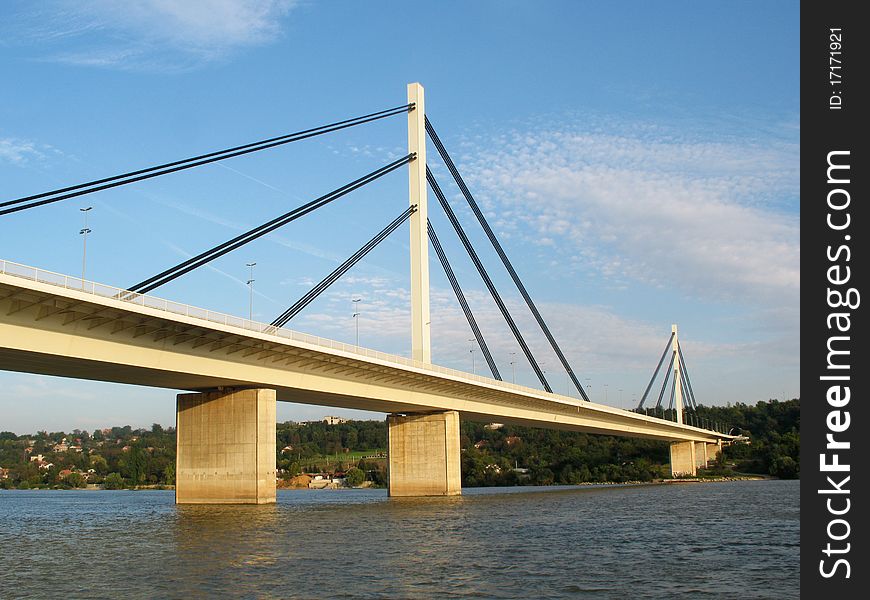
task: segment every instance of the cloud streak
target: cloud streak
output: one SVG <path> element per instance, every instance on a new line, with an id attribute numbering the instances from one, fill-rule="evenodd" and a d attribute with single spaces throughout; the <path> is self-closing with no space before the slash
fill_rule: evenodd
<path id="1" fill-rule="evenodd" d="M 282 34 L 281 22 L 296 4 L 296 0 L 187 0 L 183 2 L 172 0 L 129 0 L 125 2 L 106 0 L 75 1 L 71 0 L 56 0 L 45 4 L 35 6 L 16 16 L 14 29 L 18 43 L 38 43 L 51 49 L 43 59 L 77 66 L 128 69 L 186 70 L 221 59 L 242 49 L 267 44 Z"/>
<path id="2" fill-rule="evenodd" d="M 13 138 L 0 138 L 0 160 L 15 165 L 23 165 L 30 159 L 44 157 L 43 153 L 38 150 L 36 144 L 30 141 Z"/>

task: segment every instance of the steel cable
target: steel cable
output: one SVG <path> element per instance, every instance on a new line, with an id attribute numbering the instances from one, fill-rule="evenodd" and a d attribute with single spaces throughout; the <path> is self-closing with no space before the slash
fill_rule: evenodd
<path id="1" fill-rule="evenodd" d="M 267 222 L 166 270 L 129 288 L 133 292 L 144 294 L 174 279 L 262 236 L 343 196 L 352 191 L 369 183 L 406 164 L 415 158 L 414 154 L 410 154 L 339 188 L 289 212 Z"/>
<path id="2" fill-rule="evenodd" d="M 526 289 L 486 219 L 465 183 L 459 172 L 427 117 L 424 122 L 428 134 L 473 212 L 477 218 L 504 265 L 561 363 L 584 401 L 590 401 L 582 385 L 571 367 Z"/>
<path id="3" fill-rule="evenodd" d="M 151 178 L 274 147 L 332 132 L 407 112 L 413 108 L 413 104 L 402 106 L 318 127 L 193 157 L 76 185 L 0 203 L 0 208 L 32 201 L 28 204 L 0 210 L 0 216 L 91 193 L 108 189 Z"/>

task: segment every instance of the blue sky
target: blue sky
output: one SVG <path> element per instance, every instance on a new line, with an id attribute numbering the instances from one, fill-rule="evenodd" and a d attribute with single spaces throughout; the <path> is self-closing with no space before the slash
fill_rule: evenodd
<path id="1" fill-rule="evenodd" d="M 698 400 L 708 404 L 799 396 L 799 7 L 797 2 L 449 2 L 445 3 L 139 0 L 127 2 L 54 0 L 41 3 L 6 1 L 0 9 L 0 190 L 9 199 L 403 104 L 408 81 L 425 85 L 428 113 L 594 401 L 625 407 L 635 404 L 676 321 Z M 123 288 L 405 154 L 405 118 L 398 117 L 276 149 L 0 218 L 0 258 L 74 275 L 81 271 L 81 207 L 91 206 L 87 278 Z M 256 260 L 254 318 L 269 322 L 407 206 L 407 177 L 400 171 L 160 289 L 155 295 L 244 316 L 248 312 L 247 263 Z M 174 423 L 173 391 L 0 372 L 0 430 L 28 431 Z M 360 344 L 406 356 L 410 345 L 407 232 L 396 233 L 287 327 L 346 341 L 354 340 L 351 298 L 361 296 Z M 446 221 L 433 205 L 432 218 L 504 375 L 514 357 L 517 383 L 537 383 Z M 565 393 L 567 379 L 431 148 L 430 161 L 557 392 Z M 438 364 L 471 370 L 471 334 L 437 262 L 432 264 L 433 356 Z M 331 413 L 379 415 L 281 404 L 278 419 L 307 419 Z"/>

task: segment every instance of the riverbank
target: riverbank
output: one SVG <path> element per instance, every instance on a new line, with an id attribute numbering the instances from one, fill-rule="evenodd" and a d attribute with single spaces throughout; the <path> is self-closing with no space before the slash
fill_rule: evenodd
<path id="1" fill-rule="evenodd" d="M 773 476 L 757 474 L 741 474 L 730 476 L 689 477 L 681 478 L 665 478 L 648 481 L 602 482 L 584 482 L 574 485 L 578 488 L 599 487 L 615 487 L 693 483 L 714 483 L 746 481 L 779 480 Z M 336 490 L 385 489 L 366 481 L 363 485 L 351 487 L 344 485 L 322 485 L 318 486 L 300 485 L 289 485 L 279 480 L 277 490 L 319 490 L 323 489 Z M 98 484 L 90 484 L 82 488 L 46 487 L 21 488 L 21 491 L 70 491 L 74 490 L 83 491 L 119 491 L 115 489 L 108 489 Z M 127 491 L 175 490 L 175 485 L 153 484 L 120 489 Z M 563 484 L 555 484 L 551 486 L 531 486 L 517 485 L 508 487 L 520 489 L 527 487 L 570 487 Z M 464 489 L 485 489 L 489 486 L 469 486 Z M 8 491 L 17 491 L 14 487 Z M 7 491 L 1 488 L 0 492 Z"/>

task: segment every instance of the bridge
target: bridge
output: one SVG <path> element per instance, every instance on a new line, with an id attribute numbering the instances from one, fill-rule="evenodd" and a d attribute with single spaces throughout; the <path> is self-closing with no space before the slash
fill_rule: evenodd
<path id="1" fill-rule="evenodd" d="M 284 401 L 388 413 L 388 491 L 391 496 L 450 495 L 461 494 L 459 418 L 670 441 L 672 475 L 693 474 L 734 438 L 702 422 L 684 423 L 683 397 L 694 403 L 674 325 L 669 345 L 674 350 L 670 415 L 646 414 L 630 411 L 589 402 L 576 376 L 487 223 L 424 112 L 423 87 L 410 84 L 407 105 L 315 129 L 45 193 L 0 203 L 0 216 L 280 144 L 403 113 L 408 115 L 409 155 L 138 284 L 122 288 L 0 260 L 0 367 L 6 370 L 141 385 L 188 391 L 177 396 L 177 437 L 176 502 L 181 503 L 266 503 L 276 501 L 276 401 Z M 407 164 L 409 168 L 409 208 L 269 325 L 163 299 L 149 293 L 159 286 Z M 411 359 L 301 333 L 284 327 L 287 322 L 403 223 L 411 223 Z M 581 396 L 578 400 L 553 392 L 425 161 L 427 133 L 462 191 Z M 503 381 L 427 216 L 427 184 L 435 194 L 542 385 L 543 391 Z M 494 377 L 490 378 L 433 365 L 430 352 L 428 249 L 431 241 Z"/>

